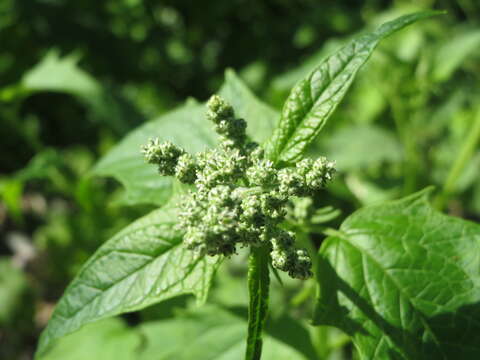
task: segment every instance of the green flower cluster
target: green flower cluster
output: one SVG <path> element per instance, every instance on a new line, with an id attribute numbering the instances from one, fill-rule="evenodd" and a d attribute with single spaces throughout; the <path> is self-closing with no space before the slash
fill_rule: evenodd
<path id="1" fill-rule="evenodd" d="M 148 162 L 157 165 L 161 175 L 174 176 L 183 183 L 195 185 L 197 191 L 190 191 L 180 204 L 180 228 L 185 231 L 184 240 L 188 248 L 197 250 L 209 255 L 224 255 L 229 256 L 235 253 L 237 246 L 261 246 L 267 244 L 271 249 L 272 265 L 277 269 L 288 272 L 292 278 L 306 279 L 311 276 L 311 260 L 305 249 L 296 249 L 294 234 L 279 227 L 286 215 L 289 199 L 294 196 L 304 197 L 312 195 L 322 189 L 334 173 L 334 164 L 324 158 L 302 160 L 295 167 L 279 169 L 269 160 L 265 158 L 263 150 L 257 143 L 249 141 L 246 134 L 246 121 L 235 118 L 233 108 L 219 96 L 214 95 L 208 102 L 207 119 L 214 123 L 215 131 L 221 136 L 220 147 L 199 153 L 195 157 L 169 142 L 160 143 L 158 139 L 152 140 L 142 149 Z"/>

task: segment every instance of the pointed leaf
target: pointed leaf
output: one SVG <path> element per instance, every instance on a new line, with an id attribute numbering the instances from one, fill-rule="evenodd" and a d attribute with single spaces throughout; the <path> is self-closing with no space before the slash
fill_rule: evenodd
<path id="1" fill-rule="evenodd" d="M 344 47 L 326 59 L 304 79 L 297 83 L 292 90 L 283 107 L 280 122 L 268 144 L 267 149 L 268 156 L 276 161 L 294 162 L 300 158 L 306 148 L 318 134 L 349 88 L 359 69 L 368 59 L 380 41 L 391 34 L 417 21 L 440 13 L 433 11 L 426 11 L 403 16 L 395 20 L 384 24 L 377 30 L 353 40 Z"/>
<path id="2" fill-rule="evenodd" d="M 38 351 L 38 355 L 45 353 L 54 340 L 80 329 L 84 325 L 108 317 L 127 312 L 138 310 L 171 297 L 191 292 L 201 301 L 205 300 L 212 277 L 221 259 L 214 257 L 203 257 L 192 251 L 186 249 L 182 244 L 182 233 L 175 229 L 176 213 L 173 206 L 168 206 L 155 211 L 133 223 L 103 245 L 87 262 L 66 290 L 41 337 Z"/>

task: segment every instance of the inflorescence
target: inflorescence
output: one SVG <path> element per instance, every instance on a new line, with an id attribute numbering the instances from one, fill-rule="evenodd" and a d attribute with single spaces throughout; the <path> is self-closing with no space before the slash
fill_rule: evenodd
<path id="1" fill-rule="evenodd" d="M 142 149 L 148 163 L 156 164 L 161 175 L 174 176 L 183 183 L 195 185 L 197 191 L 190 191 L 183 199 L 180 205 L 179 228 L 185 230 L 184 241 L 188 247 L 209 255 L 224 255 L 229 256 L 235 253 L 237 246 L 261 246 L 267 243 L 270 248 L 273 267 L 286 272 L 293 278 L 304 279 L 311 277 L 311 260 L 306 250 L 296 248 L 294 234 L 284 230 L 279 226 L 286 217 L 289 199 L 294 196 L 301 197 L 311 196 L 323 188 L 334 172 L 334 164 L 322 157 L 316 160 L 304 159 L 297 163 L 295 167 L 277 168 L 273 162 L 265 158 L 263 149 L 256 143 L 248 140 L 246 133 L 246 121 L 235 118 L 233 107 L 215 94 L 208 102 L 207 119 L 214 123 L 215 130 L 220 136 L 219 148 L 209 149 L 194 156 L 170 142 L 160 143 L 158 139 L 151 140 Z"/>

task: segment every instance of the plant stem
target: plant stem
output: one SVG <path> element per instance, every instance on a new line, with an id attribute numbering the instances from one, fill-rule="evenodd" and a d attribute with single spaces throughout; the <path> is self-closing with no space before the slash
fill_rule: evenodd
<path id="1" fill-rule="evenodd" d="M 414 191 L 416 187 L 417 178 L 416 172 L 418 168 L 418 163 L 419 163 L 417 154 L 415 140 L 409 128 L 406 112 L 401 102 L 396 95 L 393 95 L 390 102 L 392 113 L 396 128 L 404 149 L 405 157 L 403 164 L 405 178 L 403 191 L 404 195 L 409 194 Z"/>
<path id="2" fill-rule="evenodd" d="M 480 110 L 478 110 L 475 115 L 474 123 L 468 133 L 468 135 L 455 161 L 450 170 L 446 180 L 441 194 L 436 200 L 435 206 L 440 210 L 441 210 L 449 196 L 455 189 L 456 182 L 461 175 L 468 162 L 469 162 L 480 140 Z"/>
<path id="3" fill-rule="evenodd" d="M 268 310 L 269 286 L 269 271 L 268 267 L 269 259 L 268 247 L 252 247 L 249 259 L 248 274 L 249 301 L 248 322 L 248 329 L 247 346 L 245 360 L 259 360 L 261 356 L 262 346 L 262 332 L 265 322 Z"/>

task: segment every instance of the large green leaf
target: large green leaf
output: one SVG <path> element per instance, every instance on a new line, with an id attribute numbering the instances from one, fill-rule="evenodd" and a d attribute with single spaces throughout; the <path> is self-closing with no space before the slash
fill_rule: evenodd
<path id="1" fill-rule="evenodd" d="M 149 305 L 180 294 L 192 293 L 201 301 L 205 300 L 211 279 L 221 259 L 200 256 L 195 252 L 188 250 L 182 245 L 182 233 L 175 228 L 177 214 L 173 205 L 168 205 L 163 208 L 155 211 L 133 223 L 102 246 L 89 260 L 66 290 L 40 339 L 38 354 L 45 353 L 54 340 L 80 329 L 85 324 L 107 317 L 144 308 Z"/>
<path id="2" fill-rule="evenodd" d="M 104 157 L 100 161 L 94 169 L 94 175 L 113 176 L 125 186 L 127 193 L 126 201 L 132 204 L 141 203 L 164 204 L 172 194 L 171 187 L 173 179 L 166 177 L 161 177 L 154 166 L 146 164 L 140 152 L 140 145 L 147 143 L 149 138 L 158 137 L 162 140 L 169 140 L 190 152 L 195 153 L 215 145 L 217 138 L 210 123 L 205 118 L 205 105 L 193 102 L 188 103 L 152 121 L 148 122 L 132 132 L 125 138 Z M 260 142 L 266 139 L 271 133 L 277 117 L 277 113 L 266 105 L 259 101 L 232 71 L 227 71 L 225 82 L 219 93 L 233 104 L 237 116 L 245 118 L 248 122 L 247 132 L 253 139 Z"/>
<path id="3" fill-rule="evenodd" d="M 305 149 L 318 134 L 346 93 L 361 66 L 366 62 L 375 48 L 382 39 L 399 30 L 421 19 L 429 17 L 439 13 L 432 11 L 425 11 L 403 16 L 393 21 L 384 24 L 374 32 L 362 36 L 351 41 L 344 47 L 326 59 L 305 78 L 296 84 L 292 90 L 283 107 L 280 122 L 268 144 L 267 149 L 269 156 L 277 161 L 293 162 L 301 157 Z"/>
<path id="4" fill-rule="evenodd" d="M 320 250 L 317 273 L 320 287 L 313 320 L 317 324 L 327 324 L 336 326 L 352 336 L 361 359 L 475 359 L 480 357 L 480 225 L 437 212 L 429 205 L 427 197 L 430 190 L 425 190 L 403 199 L 365 208 L 353 214 L 342 224 L 341 228 L 326 239 Z"/>

